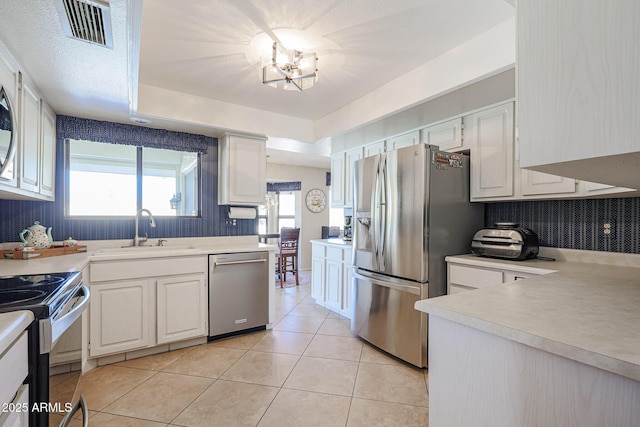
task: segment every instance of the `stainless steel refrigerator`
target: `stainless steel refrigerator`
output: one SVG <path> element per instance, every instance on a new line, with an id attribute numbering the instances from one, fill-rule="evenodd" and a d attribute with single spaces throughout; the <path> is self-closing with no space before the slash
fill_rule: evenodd
<path id="1" fill-rule="evenodd" d="M 352 331 L 362 338 L 383 350 L 419 367 L 427 367 L 427 315 L 414 309 L 415 301 L 446 294 L 446 273 L 445 256 L 469 253 L 473 234 L 484 225 L 484 204 L 469 202 L 469 156 L 438 151 L 437 147 L 420 144 L 358 160 L 355 166 L 353 215 L 354 219 L 353 254 L 355 270 L 353 277 L 354 315 L 351 324 Z"/>

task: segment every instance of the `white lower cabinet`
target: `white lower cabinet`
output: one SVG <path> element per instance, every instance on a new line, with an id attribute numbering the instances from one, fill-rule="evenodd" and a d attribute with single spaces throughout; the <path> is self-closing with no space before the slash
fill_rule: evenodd
<path id="1" fill-rule="evenodd" d="M 203 275 L 196 274 L 183 276 L 158 279 L 156 283 L 157 299 L 157 343 L 161 344 L 206 335 L 207 331 L 206 321 L 208 304 L 206 283 Z"/>
<path id="2" fill-rule="evenodd" d="M 320 241 L 312 241 L 312 295 L 316 303 L 325 307 L 348 318 L 352 317 L 351 291 L 353 267 L 351 261 L 352 250 L 350 246 L 327 243 Z"/>
<path id="3" fill-rule="evenodd" d="M 534 276 L 538 274 L 528 272 L 520 272 L 507 269 L 501 269 L 464 265 L 456 264 L 455 261 L 447 260 L 447 293 L 452 294 L 486 287 L 504 283 L 508 283 Z"/>
<path id="4" fill-rule="evenodd" d="M 150 285 L 149 280 L 134 280 L 130 281 L 122 281 L 91 286 L 92 297 L 90 311 L 90 356 L 96 356 L 124 352 L 149 346 L 150 342 L 149 320 L 150 316 Z"/>
<path id="5" fill-rule="evenodd" d="M 90 356 L 95 357 L 126 352 L 207 335 L 208 306 L 207 256 L 176 258 L 160 258 L 114 262 L 91 263 L 91 285 L 92 299 L 89 310 L 90 320 L 89 334 Z"/>

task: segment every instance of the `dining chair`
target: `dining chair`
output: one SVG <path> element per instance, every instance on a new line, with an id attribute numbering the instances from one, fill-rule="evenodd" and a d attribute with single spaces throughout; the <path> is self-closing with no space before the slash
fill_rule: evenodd
<path id="1" fill-rule="evenodd" d="M 295 273 L 296 285 L 299 285 L 298 266 L 299 238 L 300 232 L 300 228 L 282 228 L 280 235 L 280 249 L 278 255 L 278 272 L 281 288 L 286 280 L 287 272 Z"/>

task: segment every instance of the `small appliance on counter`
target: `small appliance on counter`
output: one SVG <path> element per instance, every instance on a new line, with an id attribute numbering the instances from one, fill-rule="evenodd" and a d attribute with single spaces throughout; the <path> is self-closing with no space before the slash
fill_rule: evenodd
<path id="1" fill-rule="evenodd" d="M 340 238 L 340 228 L 336 226 L 322 226 L 322 239 Z"/>
<path id="2" fill-rule="evenodd" d="M 473 237 L 471 248 L 472 252 L 481 256 L 515 260 L 522 260 L 534 258 L 538 255 L 539 249 L 539 242 L 538 237 L 535 232 L 525 228 L 520 228 L 518 223 L 504 222 L 494 223 L 494 228 L 487 228 L 479 230 Z"/>

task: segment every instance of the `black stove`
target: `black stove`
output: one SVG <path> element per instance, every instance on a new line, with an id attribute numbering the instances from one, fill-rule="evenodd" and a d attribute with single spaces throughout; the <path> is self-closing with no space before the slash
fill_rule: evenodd
<path id="1" fill-rule="evenodd" d="M 47 274 L 0 277 L 0 313 L 22 310 L 30 310 L 34 315 L 35 321 L 28 326 L 29 344 L 29 373 L 27 380 L 29 387 L 29 407 L 49 403 L 49 354 L 52 348 L 65 331 L 80 317 L 82 312 L 88 305 L 90 293 L 88 287 L 83 284 L 81 272 L 63 272 Z M 29 411 L 30 425 L 40 427 L 49 426 L 49 415 L 47 411 Z"/>
<path id="2" fill-rule="evenodd" d="M 36 320 L 51 317 L 68 299 L 81 281 L 81 272 L 63 272 L 49 274 L 0 277 L 0 313 L 21 310 L 29 310 L 33 312 Z"/>

